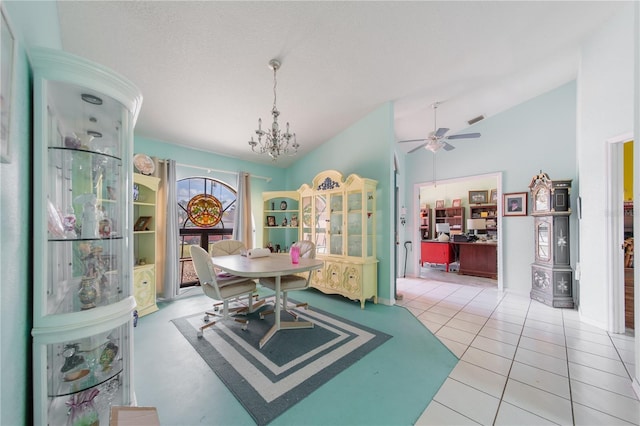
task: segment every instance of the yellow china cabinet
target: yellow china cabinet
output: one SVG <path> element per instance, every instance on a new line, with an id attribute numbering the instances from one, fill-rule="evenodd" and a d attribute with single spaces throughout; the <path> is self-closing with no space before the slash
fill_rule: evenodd
<path id="1" fill-rule="evenodd" d="M 345 180 L 339 171 L 329 170 L 320 173 L 314 179 L 311 186 L 305 184 L 299 189 L 300 199 L 300 239 L 313 241 L 316 245 L 317 258 L 324 260 L 324 267 L 313 272 L 311 286 L 327 294 L 339 294 L 351 299 L 359 301 L 363 309 L 366 300 L 371 298 L 377 303 L 376 213 L 376 181 L 351 174 Z"/>
<path id="2" fill-rule="evenodd" d="M 133 233 L 134 257 L 133 282 L 134 296 L 136 301 L 138 316 L 143 316 L 158 310 L 156 302 L 156 260 L 157 240 L 156 236 L 157 200 L 157 194 L 160 180 L 155 177 L 134 173 L 133 210 L 134 226 Z"/>

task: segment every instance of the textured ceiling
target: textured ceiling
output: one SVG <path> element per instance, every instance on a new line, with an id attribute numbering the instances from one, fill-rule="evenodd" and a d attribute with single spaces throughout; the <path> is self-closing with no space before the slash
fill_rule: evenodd
<path id="1" fill-rule="evenodd" d="M 331 138 L 385 102 L 394 100 L 396 140 L 423 138 L 434 128 L 431 103 L 444 101 L 438 112 L 438 126 L 452 128 L 450 135 L 467 127 L 466 121 L 483 113 L 488 117 L 576 78 L 580 43 L 622 7 L 621 3 L 608 1 L 456 2 L 358 2 L 78 1 L 60 1 L 58 6 L 63 48 L 116 70 L 139 86 L 145 99 L 136 129 L 138 135 L 257 162 L 271 163 L 270 158 L 251 153 L 247 142 L 254 133 L 259 116 L 268 124 L 273 100 L 273 72 L 266 66 L 271 58 L 279 58 L 283 64 L 278 74 L 278 106 L 281 125 L 289 121 L 304 154 Z M 294 159 L 281 157 L 275 165 L 286 167 Z M 410 150 L 416 144 L 401 144 L 402 150 Z"/>

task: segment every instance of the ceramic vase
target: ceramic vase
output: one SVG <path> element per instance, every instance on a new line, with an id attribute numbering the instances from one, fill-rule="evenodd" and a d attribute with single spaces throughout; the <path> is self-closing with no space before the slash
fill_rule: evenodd
<path id="1" fill-rule="evenodd" d="M 81 283 L 79 293 L 78 292 L 79 299 L 82 305 L 80 309 L 85 310 L 90 309 L 96 307 L 95 303 L 97 296 L 97 291 L 94 285 L 95 278 L 91 277 L 83 277 Z"/>

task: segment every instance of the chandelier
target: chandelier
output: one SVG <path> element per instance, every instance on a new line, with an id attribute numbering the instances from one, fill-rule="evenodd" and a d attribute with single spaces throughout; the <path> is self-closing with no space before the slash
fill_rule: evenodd
<path id="1" fill-rule="evenodd" d="M 286 131 L 282 134 L 277 120 L 280 113 L 277 109 L 276 102 L 277 97 L 276 90 L 277 84 L 276 73 L 282 64 L 277 60 L 273 58 L 269 63 L 269 67 L 273 70 L 274 76 L 273 92 L 274 96 L 272 111 L 273 122 L 270 129 L 266 131 L 262 129 L 262 121 L 259 117 L 258 124 L 258 128 L 255 132 L 258 136 L 258 141 L 254 140 L 253 135 L 248 143 L 251 147 L 252 151 L 262 154 L 268 154 L 274 162 L 281 154 L 291 155 L 295 155 L 300 145 L 297 143 L 295 133 L 290 133 L 289 128 L 289 122 L 286 123 Z"/>

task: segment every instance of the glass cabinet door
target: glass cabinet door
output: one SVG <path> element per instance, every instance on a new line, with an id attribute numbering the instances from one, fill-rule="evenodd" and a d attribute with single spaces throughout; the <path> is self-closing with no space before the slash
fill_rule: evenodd
<path id="1" fill-rule="evenodd" d="M 329 212 L 327 209 L 327 198 L 325 194 L 319 194 L 314 197 L 315 218 L 313 218 L 315 227 L 314 232 L 315 236 L 316 252 L 320 254 L 328 254 L 328 242 Z"/>
<path id="2" fill-rule="evenodd" d="M 341 256 L 344 250 L 343 244 L 343 240 L 345 232 L 343 228 L 344 213 L 343 210 L 343 195 L 341 194 L 329 194 L 330 216 L 329 215 L 330 234 L 329 254 Z"/>
<path id="3" fill-rule="evenodd" d="M 366 232 L 367 236 L 366 243 L 366 257 L 375 257 L 376 253 L 375 246 L 376 233 L 375 224 L 376 204 L 375 206 L 375 189 L 368 188 L 366 192 L 366 209 L 364 222 L 366 223 Z"/>
<path id="4" fill-rule="evenodd" d="M 130 386 L 129 375 L 122 373 L 130 368 L 128 364 L 130 358 L 129 325 L 126 323 L 89 336 L 71 338 L 52 343 L 35 345 L 36 357 L 46 358 L 46 400 L 48 424 L 54 425 L 108 424 L 109 418 L 110 406 L 128 404 Z"/>
<path id="5" fill-rule="evenodd" d="M 129 173 L 123 167 L 123 145 L 122 122 L 127 122 L 127 111 L 121 103 L 105 95 L 99 95 L 83 87 L 74 84 L 56 81 L 45 81 L 42 93 L 46 93 L 47 131 L 43 132 L 45 167 L 41 171 L 45 184 L 43 197 L 45 202 L 47 242 L 44 252 L 46 259 L 42 272 L 46 282 L 46 303 L 41 316 L 57 315 L 83 311 L 112 304 L 127 298 L 131 293 L 121 272 L 129 270 L 129 256 L 123 243 L 127 230 L 129 192 L 124 185 Z"/>
<path id="6" fill-rule="evenodd" d="M 303 196 L 301 199 L 301 236 L 302 240 L 307 240 L 312 241 L 312 226 L 313 222 L 312 217 L 312 196 Z"/>
<path id="7" fill-rule="evenodd" d="M 362 219 L 363 215 L 362 196 L 362 191 L 352 191 L 348 193 L 347 216 L 348 243 L 347 254 L 349 256 L 354 256 L 358 257 L 362 256 L 363 234 L 363 224 Z"/>
<path id="8" fill-rule="evenodd" d="M 544 261 L 549 261 L 551 258 L 551 249 L 550 240 L 551 232 L 550 223 L 545 220 L 537 218 L 536 235 L 536 256 L 539 260 Z"/>

